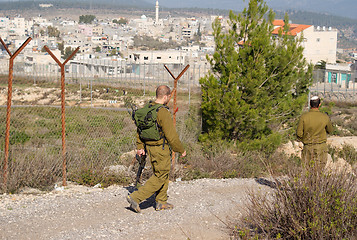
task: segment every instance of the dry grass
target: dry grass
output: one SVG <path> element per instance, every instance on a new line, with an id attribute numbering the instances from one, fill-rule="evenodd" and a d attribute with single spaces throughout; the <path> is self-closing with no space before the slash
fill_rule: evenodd
<path id="1" fill-rule="evenodd" d="M 77 182 L 90 185 L 112 183 L 128 183 L 126 175 L 115 177 L 105 173 L 104 169 L 109 166 L 119 164 L 129 166 L 130 162 L 120 162 L 120 156 L 124 153 L 134 149 L 135 126 L 126 112 L 113 111 L 97 109 L 67 108 L 66 113 L 66 128 L 67 162 L 68 178 Z M 8 182 L 7 191 L 14 192 L 23 187 L 33 187 L 43 189 L 50 187 L 55 182 L 61 179 L 62 173 L 62 155 L 60 109 L 48 107 L 25 107 L 12 109 L 10 136 L 10 148 Z M 4 152 L 4 139 L 5 125 L 0 125 L 0 132 L 1 145 L 0 150 Z M 5 121 L 6 109 L 2 108 L 0 112 L 0 120 Z M 88 171 L 94 174 L 88 181 Z"/>
<path id="2" fill-rule="evenodd" d="M 335 127 L 334 135 L 343 136 L 353 136 L 357 135 L 357 118 L 356 120 L 357 112 L 357 104 L 355 103 L 337 102 L 328 102 L 330 103 L 325 103 L 323 104 L 330 107 L 324 107 L 329 114 L 332 122 Z"/>
<path id="3" fill-rule="evenodd" d="M 357 235 L 357 231 L 355 227 L 357 223 L 357 180 L 355 176 L 343 173 L 336 174 L 325 172 L 320 172 L 315 170 L 307 171 L 299 171 L 291 171 L 286 180 L 280 182 L 275 178 L 276 190 L 270 195 L 263 195 L 252 192 L 249 196 L 249 202 L 246 215 L 240 221 L 240 223 L 234 231 L 234 235 L 236 239 L 345 239 L 354 239 Z"/>
<path id="4" fill-rule="evenodd" d="M 58 158 L 49 158 L 53 154 L 48 152 L 54 149 L 34 149 L 30 150 L 22 147 L 17 148 L 12 148 L 10 155 L 10 160 L 8 166 L 9 171 L 8 173 L 7 192 L 15 192 L 25 186 L 30 187 L 37 188 L 43 190 L 47 190 L 49 186 L 60 180 L 61 172 L 61 164 Z M 16 159 L 11 157 L 13 152 L 25 152 L 26 154 L 17 155 Z"/>

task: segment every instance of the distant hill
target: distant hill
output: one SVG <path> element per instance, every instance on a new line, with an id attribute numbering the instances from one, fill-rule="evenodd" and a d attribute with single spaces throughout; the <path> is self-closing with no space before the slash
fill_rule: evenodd
<path id="1" fill-rule="evenodd" d="M 357 19 L 357 0 L 266 0 L 268 6 L 275 10 L 285 10 L 290 9 L 304 11 L 323 13 L 328 13 L 332 15 L 342 16 Z M 248 5 L 249 0 L 244 1 L 240 0 L 239 1 L 235 0 L 184 0 L 176 1 L 178 0 L 159 0 L 160 5 L 170 8 L 187 8 L 200 7 L 224 9 L 230 10 L 241 11 Z M 148 2 L 154 3 L 154 0 L 145 0 Z"/>
<path id="2" fill-rule="evenodd" d="M 345 17 L 337 16 L 335 16 L 327 14 L 311 12 L 303 11 L 288 10 L 286 11 L 276 11 L 276 19 L 283 19 L 286 13 L 288 14 L 289 18 L 293 23 L 304 24 L 319 26 L 330 26 L 336 28 L 342 28 L 349 27 L 347 26 L 354 27 L 353 26 L 357 28 L 357 19 L 353 19 Z"/>
<path id="3" fill-rule="evenodd" d="M 49 3 L 53 4 L 57 8 L 80 8 L 87 9 L 94 8 L 92 9 L 126 8 L 151 8 L 154 6 L 143 0 L 103 0 L 99 1 L 91 0 L 73 0 L 55 1 L 51 1 L 36 0 L 28 1 L 0 0 L 0 10 L 25 9 L 38 9 L 40 3 Z"/>
<path id="4" fill-rule="evenodd" d="M 268 6 L 276 11 L 285 11 L 289 10 L 313 12 L 322 14 L 326 14 L 357 19 L 357 0 L 275 0 L 266 0 Z M 63 0 L 59 1 L 49 0 L 26 0 L 22 1 L 16 0 L 0 0 L 0 10 L 12 9 L 20 7 L 23 8 L 38 8 L 38 3 L 51 3 L 58 7 L 69 7 L 92 8 L 96 8 L 100 9 L 107 8 L 132 8 L 153 9 L 156 2 L 156 0 L 103 0 L 99 1 L 91 0 Z M 243 0 L 183 0 L 159 0 L 160 8 L 176 10 L 178 9 L 203 8 L 214 10 L 214 9 L 227 10 L 242 11 L 248 4 L 249 0 L 241 1 Z"/>

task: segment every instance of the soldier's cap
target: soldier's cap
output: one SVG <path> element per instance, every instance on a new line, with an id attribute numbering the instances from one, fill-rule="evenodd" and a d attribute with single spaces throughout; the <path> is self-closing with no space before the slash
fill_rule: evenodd
<path id="1" fill-rule="evenodd" d="M 312 96 L 310 100 L 314 100 L 312 101 L 317 100 L 320 98 L 317 96 Z"/>

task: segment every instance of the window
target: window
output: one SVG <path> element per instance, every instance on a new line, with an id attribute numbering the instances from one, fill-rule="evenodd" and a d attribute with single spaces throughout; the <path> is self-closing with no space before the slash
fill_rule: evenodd
<path id="1" fill-rule="evenodd" d="M 320 42 L 320 38 L 317 38 L 316 41 L 319 42 Z"/>
<path id="2" fill-rule="evenodd" d="M 144 60 L 148 60 L 148 57 L 144 57 Z"/>
<path id="3" fill-rule="evenodd" d="M 159 57 L 158 55 L 157 59 L 161 59 L 160 55 Z"/>

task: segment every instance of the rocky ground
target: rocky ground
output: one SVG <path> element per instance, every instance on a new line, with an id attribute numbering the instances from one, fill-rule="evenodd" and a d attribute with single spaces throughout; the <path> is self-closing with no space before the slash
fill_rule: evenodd
<path id="1" fill-rule="evenodd" d="M 231 229 L 237 221 L 245 212 L 249 194 L 253 191 L 268 194 L 274 190 L 266 185 L 266 180 L 262 181 L 254 179 L 199 179 L 201 180 L 171 182 L 169 189 L 170 202 L 174 204 L 175 208 L 169 211 L 156 212 L 153 207 L 153 198 L 141 203 L 142 213 L 138 214 L 129 209 L 125 198 L 134 188 L 130 186 L 112 186 L 108 188 L 88 187 L 76 185 L 71 182 L 66 188 L 54 186 L 53 191 L 43 192 L 33 189 L 25 189 L 19 194 L 6 194 L 0 195 L 0 239 L 130 239 L 216 239 L 231 239 Z M 334 137 L 328 139 L 328 143 L 339 148 L 344 144 L 350 144 L 356 148 L 357 137 Z M 282 151 L 294 153 L 299 153 L 300 144 L 293 142 L 283 146 Z M 330 168 L 344 168 L 346 163 L 338 161 L 330 162 L 339 166 L 330 166 Z"/>
<path id="2" fill-rule="evenodd" d="M 112 186 L 106 189 L 85 187 L 71 184 L 63 189 L 58 187 L 50 192 L 44 193 L 28 190 L 21 194 L 7 195 L 0 195 L 0 239 L 111 239 L 230 239 L 231 232 L 230 227 L 234 227 L 234 223 L 244 212 L 248 194 L 252 190 L 267 193 L 273 190 L 268 187 L 260 184 L 254 179 L 202 179 L 191 181 L 180 181 L 170 183 L 169 192 L 170 202 L 174 204 L 175 208 L 169 211 L 155 211 L 152 205 L 154 199 L 141 203 L 142 213 L 138 214 L 130 210 L 125 198 L 128 193 L 133 190 L 133 187 Z"/>

